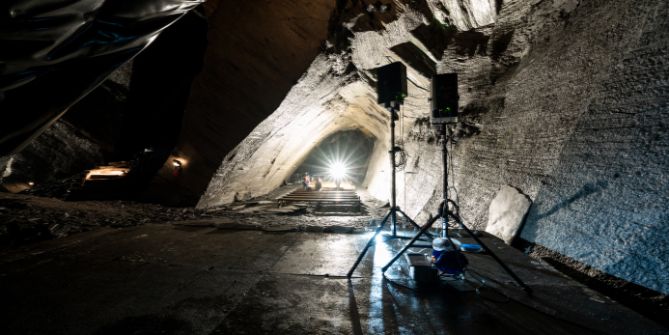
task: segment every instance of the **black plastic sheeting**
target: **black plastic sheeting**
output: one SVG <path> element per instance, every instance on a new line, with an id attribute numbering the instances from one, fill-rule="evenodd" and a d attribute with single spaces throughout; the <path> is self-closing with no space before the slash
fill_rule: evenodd
<path id="1" fill-rule="evenodd" d="M 58 119 L 69 107 L 96 87 L 114 70 L 137 54 L 157 37 L 158 33 L 205 0 L 1 0 L 0 5 L 0 156 L 15 152 Z"/>

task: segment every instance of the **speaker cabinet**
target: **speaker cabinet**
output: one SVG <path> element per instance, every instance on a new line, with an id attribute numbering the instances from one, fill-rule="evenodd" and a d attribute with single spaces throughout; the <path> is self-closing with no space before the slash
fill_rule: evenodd
<path id="1" fill-rule="evenodd" d="M 396 62 L 377 68 L 377 102 L 386 106 L 387 107 L 393 101 L 401 105 L 405 96 L 406 98 L 407 92 L 406 67 L 400 62 Z"/>
<path id="2" fill-rule="evenodd" d="M 448 73 L 433 76 L 432 81 L 432 123 L 442 123 L 457 122 L 459 102 L 457 73 Z"/>

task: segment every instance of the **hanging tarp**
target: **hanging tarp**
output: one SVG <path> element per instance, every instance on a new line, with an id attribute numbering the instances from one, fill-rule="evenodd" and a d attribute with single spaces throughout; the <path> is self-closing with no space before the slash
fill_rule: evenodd
<path id="1" fill-rule="evenodd" d="M 69 107 L 101 83 L 111 72 L 134 56 L 155 39 L 161 30 L 205 0 L 4 0 L 0 4 L 0 157 L 16 150 L 58 119 Z"/>

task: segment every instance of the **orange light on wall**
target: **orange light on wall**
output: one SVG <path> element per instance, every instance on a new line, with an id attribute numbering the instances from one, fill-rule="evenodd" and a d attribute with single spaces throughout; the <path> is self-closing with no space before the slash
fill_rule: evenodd
<path id="1" fill-rule="evenodd" d="M 174 177 L 178 177 L 180 175 L 183 168 L 183 162 L 179 159 L 173 159 L 172 162 L 173 169 L 173 173 L 172 173 Z"/>
<path id="2" fill-rule="evenodd" d="M 130 169 L 128 168 L 117 167 L 109 166 L 103 166 L 88 171 L 84 180 L 114 179 L 124 177 L 128 173 Z"/>

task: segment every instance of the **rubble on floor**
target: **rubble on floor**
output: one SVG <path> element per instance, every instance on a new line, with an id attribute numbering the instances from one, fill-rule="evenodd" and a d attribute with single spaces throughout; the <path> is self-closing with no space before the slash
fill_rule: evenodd
<path id="1" fill-rule="evenodd" d="M 207 225 L 224 229 L 245 229 L 271 231 L 295 231 L 351 233 L 369 230 L 375 223 L 371 214 L 379 213 L 378 203 L 365 202 L 364 211 L 358 215 L 318 215 L 300 203 L 279 207 L 277 202 L 266 197 L 241 202 L 213 211 L 204 212 L 191 207 L 181 208 L 126 201 L 65 201 L 54 198 L 38 197 L 33 195 L 4 193 L 0 192 L 0 248 L 42 240 L 65 237 L 69 235 L 102 227 L 125 227 L 141 225 L 149 223 L 170 223 L 183 226 L 198 226 Z"/>

